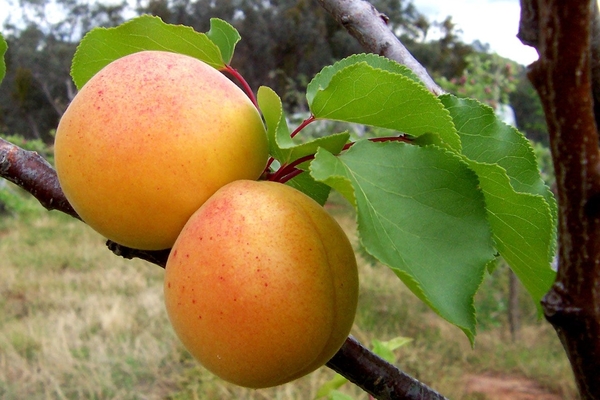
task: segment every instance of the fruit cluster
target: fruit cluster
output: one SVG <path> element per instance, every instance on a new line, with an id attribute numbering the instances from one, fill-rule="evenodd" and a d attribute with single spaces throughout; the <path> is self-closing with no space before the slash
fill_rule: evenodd
<path id="1" fill-rule="evenodd" d="M 143 51 L 112 61 L 87 82 L 73 100 L 58 125 L 55 144 L 56 169 L 64 194 L 82 219 L 100 234 L 122 245 L 145 250 L 172 249 L 167 262 L 164 285 L 165 308 L 176 333 L 190 353 L 209 370 L 224 379 L 242 386 L 257 388 L 282 384 L 310 373 L 328 361 L 342 345 L 351 328 L 357 304 L 358 282 L 356 262 L 351 244 L 339 225 L 319 204 L 301 192 L 281 183 L 259 181 L 268 160 L 268 142 L 260 113 L 244 92 L 217 70 L 192 57 L 169 52 Z"/>

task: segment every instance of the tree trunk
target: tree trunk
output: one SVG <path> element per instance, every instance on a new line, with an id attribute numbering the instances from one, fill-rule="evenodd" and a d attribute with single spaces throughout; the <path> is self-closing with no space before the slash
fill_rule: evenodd
<path id="1" fill-rule="evenodd" d="M 558 270 L 556 282 L 543 301 L 545 316 L 554 327 L 568 355 L 582 399 L 600 399 L 600 268 L 600 165 L 599 146 L 594 110 L 592 78 L 592 50 L 591 41 L 596 0 L 521 0 L 522 16 L 519 37 L 537 48 L 541 58 L 530 67 L 529 77 L 539 94 L 545 111 L 556 178 L 559 209 L 558 222 Z"/>

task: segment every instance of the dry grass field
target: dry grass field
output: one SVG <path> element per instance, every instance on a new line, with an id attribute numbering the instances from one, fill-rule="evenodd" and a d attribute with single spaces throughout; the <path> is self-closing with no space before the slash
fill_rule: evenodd
<path id="1" fill-rule="evenodd" d="M 180 345 L 168 322 L 162 301 L 162 268 L 137 260 L 125 260 L 115 256 L 105 248 L 104 240 L 82 223 L 58 213 L 44 211 L 32 204 L 26 211 L 10 216 L 0 216 L 0 399 L 313 399 L 319 387 L 335 375 L 326 367 L 298 381 L 272 389 L 256 390 L 241 389 L 215 378 L 196 363 Z M 368 347 L 373 339 L 386 340 L 399 336 L 409 337 L 414 340 L 396 351 L 398 366 L 452 399 L 485 399 L 483 394 L 467 394 L 467 379 L 474 376 L 517 377 L 533 381 L 546 393 L 553 393 L 563 399 L 574 399 L 574 386 L 566 358 L 551 328 L 545 323 L 536 319 L 534 307 L 524 293 L 521 341 L 511 342 L 505 318 L 506 270 L 501 268 L 485 281 L 477 301 L 481 322 L 475 349 L 471 349 L 463 333 L 443 321 L 417 300 L 386 267 L 369 263 L 365 257 L 359 256 L 361 284 L 360 303 L 353 334 Z M 335 198 L 329 209 L 338 219 L 352 239 L 356 241 L 354 217 L 343 201 Z M 367 395 L 350 383 L 339 389 L 354 399 L 368 399 Z"/>

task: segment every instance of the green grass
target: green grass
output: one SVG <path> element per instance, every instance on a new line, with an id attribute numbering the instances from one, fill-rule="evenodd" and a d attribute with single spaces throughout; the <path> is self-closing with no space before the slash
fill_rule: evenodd
<path id="1" fill-rule="evenodd" d="M 101 237 L 80 222 L 58 213 L 40 211 L 0 217 L 0 393 L 1 399 L 311 399 L 322 384 L 335 375 L 330 369 L 323 368 L 295 382 L 272 389 L 248 390 L 225 383 L 207 372 L 191 358 L 176 338 L 169 324 L 162 301 L 162 268 L 137 260 L 123 260 L 107 250 Z M 553 331 L 545 322 L 537 320 L 534 307 L 524 293 L 522 339 L 516 343 L 511 342 L 503 309 L 505 269 L 500 268 L 486 280 L 477 301 L 483 323 L 474 350 L 460 330 L 443 321 L 409 293 L 390 270 L 359 255 L 361 290 L 356 322 L 352 333 L 368 347 L 373 339 L 386 340 L 399 336 L 412 337 L 414 341 L 396 351 L 398 366 L 453 399 L 465 399 L 462 381 L 466 374 L 487 372 L 525 376 L 535 380 L 567 399 L 574 398 L 574 387 L 567 361 Z M 354 220 L 346 204 L 338 200 L 329 208 L 356 243 Z M 356 399 L 368 399 L 367 395 L 350 383 L 340 390 Z"/>

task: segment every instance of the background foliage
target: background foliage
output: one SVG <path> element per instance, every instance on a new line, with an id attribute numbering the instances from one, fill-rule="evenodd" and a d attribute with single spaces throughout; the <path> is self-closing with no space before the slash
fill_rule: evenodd
<path id="1" fill-rule="evenodd" d="M 262 1 L 258 0 L 195 1 L 185 0 L 140 0 L 134 9 L 125 2 L 106 5 L 100 2 L 89 3 L 82 0 L 25 0 L 18 3 L 22 5 L 20 14 L 15 13 L 4 22 L 1 30 L 9 45 L 6 56 L 7 75 L 0 87 L 0 133 L 20 135 L 27 139 L 40 139 L 48 144 L 53 142 L 51 133 L 77 89 L 69 76 L 70 63 L 81 35 L 96 26 L 113 27 L 143 12 L 159 16 L 167 23 L 188 25 L 200 32 L 208 31 L 211 17 L 221 18 L 231 23 L 240 33 L 243 39 L 231 66 L 240 70 L 253 88 L 263 85 L 269 86 L 282 97 L 284 108 L 290 112 L 306 112 L 307 106 L 303 94 L 310 79 L 325 66 L 352 54 L 362 52 L 358 43 L 322 9 L 309 0 Z M 372 3 L 389 17 L 389 24 L 421 63 L 450 91 L 460 95 L 461 86 L 476 86 L 480 92 L 464 94 L 483 101 L 494 102 L 500 100 L 496 92 L 501 91 L 503 100 L 515 105 L 517 126 L 535 140 L 545 140 L 544 120 L 539 103 L 524 75 L 523 67 L 495 55 L 487 54 L 487 47 L 478 42 L 470 44 L 463 43 L 452 20 L 430 21 L 409 1 L 377 0 Z M 428 40 L 434 28 L 441 33 L 439 40 Z M 497 71 L 498 66 L 508 66 L 509 71 Z"/>
<path id="2" fill-rule="evenodd" d="M 321 9 L 306 1 L 259 2 L 251 1 L 196 2 L 182 1 L 151 1 L 145 4 L 139 3 L 137 10 L 130 10 L 124 3 L 117 6 L 88 5 L 58 0 L 58 4 L 77 13 L 77 19 L 71 15 L 60 22 L 48 23 L 44 18 L 44 2 L 24 3 L 34 11 L 24 26 L 4 24 L 9 45 L 7 77 L 0 89 L 0 129 L 19 145 L 49 156 L 54 128 L 76 90 L 68 74 L 70 61 L 80 33 L 94 26 L 114 26 L 131 17 L 130 12 L 155 14 L 170 23 L 189 25 L 199 32 L 208 32 L 210 18 L 217 17 L 232 22 L 244 39 L 236 54 L 233 67 L 240 69 L 253 87 L 266 84 L 282 95 L 284 109 L 302 114 L 307 111 L 304 96 L 309 81 L 322 67 L 361 50 Z M 529 113 L 516 113 L 512 122 L 543 144 L 545 135 L 539 103 L 525 80 L 522 66 L 488 53 L 480 43 L 463 44 L 450 18 L 439 23 L 427 21 L 409 2 L 379 1 L 375 5 L 390 17 L 390 24 L 412 51 L 434 75 L 444 88 L 460 97 L 475 97 L 497 110 L 508 104 L 527 104 Z M 10 212 L 20 214 L 18 196 L 14 188 L 0 188 L 0 203 Z M 435 25 L 443 32 L 441 39 L 427 42 L 428 30 Z M 381 134 L 377 128 L 367 127 L 359 136 Z M 453 100 L 444 106 L 450 109 L 468 104 Z M 310 109 L 316 115 L 314 98 L 308 85 Z M 535 145 L 536 153 L 545 155 L 543 145 Z M 546 174 L 551 181 L 551 171 Z"/>

